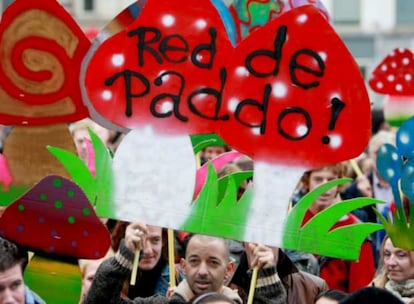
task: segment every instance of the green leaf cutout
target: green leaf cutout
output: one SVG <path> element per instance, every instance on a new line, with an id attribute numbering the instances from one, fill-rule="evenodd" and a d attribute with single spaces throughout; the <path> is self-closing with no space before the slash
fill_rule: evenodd
<path id="1" fill-rule="evenodd" d="M 237 191 L 238 189 L 242 183 L 253 176 L 253 171 L 242 171 L 240 172 L 236 172 L 226 175 L 219 179 L 218 197 L 218 201 L 222 200 L 225 194 L 229 184 L 230 179 L 232 179 L 235 183 Z"/>
<path id="2" fill-rule="evenodd" d="M 215 235 L 228 238 L 241 240 L 243 236 L 248 214 L 250 209 L 250 204 L 252 200 L 252 190 L 249 186 L 241 199 L 237 203 L 237 194 L 241 179 L 243 175 L 236 174 L 236 179 L 230 175 L 222 182 L 227 185 L 226 190 L 219 195 L 219 181 L 213 165 L 209 162 L 206 181 L 197 198 L 192 204 L 192 209 L 190 214 L 186 221 L 180 228 L 180 229 L 197 233 Z M 249 173 L 244 176 L 249 178 Z"/>
<path id="3" fill-rule="evenodd" d="M 115 218 L 115 207 L 113 203 L 112 196 L 113 183 L 112 160 L 112 154 L 97 135 L 93 131 L 89 129 L 89 133 L 91 138 L 95 156 L 95 167 L 96 175 L 95 179 L 96 185 L 96 212 L 99 217 L 108 218 Z"/>
<path id="4" fill-rule="evenodd" d="M 343 178 L 331 181 L 320 186 L 304 196 L 294 207 L 289 214 L 285 225 L 283 241 L 283 247 L 332 257 L 354 260 L 358 259 L 361 245 L 368 235 L 383 228 L 382 224 L 370 223 L 359 223 L 341 227 L 331 230 L 332 226 L 340 219 L 355 209 L 377 203 L 384 203 L 383 201 L 371 198 L 356 198 L 339 202 L 318 213 L 302 227 L 302 222 L 307 211 L 316 199 L 331 188 L 347 183 L 352 180 L 348 178 Z"/>
<path id="5" fill-rule="evenodd" d="M 81 188 L 92 205 L 95 205 L 96 191 L 96 185 L 95 180 L 93 176 L 89 170 L 84 162 L 75 154 L 67 150 L 56 147 L 48 146 L 47 148 L 60 162 L 68 172 L 73 181 Z"/>
<path id="6" fill-rule="evenodd" d="M 111 204 L 112 176 L 112 158 L 110 152 L 101 140 L 92 130 L 88 128 L 88 131 L 90 135 L 95 157 L 95 166 L 96 176 L 94 177 L 85 164 L 76 154 L 60 148 L 54 147 L 47 147 L 50 152 L 58 159 L 68 172 L 75 183 L 82 189 L 92 205 L 96 206 L 96 214 L 100 217 L 108 218 L 110 217 L 114 217 L 113 205 Z"/>
<path id="7" fill-rule="evenodd" d="M 414 215 L 413 208 L 410 208 L 409 220 L 407 224 L 406 217 L 398 213 L 394 213 L 391 218 L 390 214 L 386 219 L 376 208 L 374 210 L 383 225 L 386 232 L 390 237 L 392 241 L 393 245 L 399 248 L 403 248 L 409 250 L 414 250 L 414 237 L 413 239 L 414 231 L 414 225 L 410 225 L 410 223 L 414 223 Z"/>
<path id="8" fill-rule="evenodd" d="M 0 182 L 0 206 L 8 206 L 24 195 L 28 190 L 30 190 L 31 186 L 19 185 L 10 185 L 7 190 L 3 189 L 3 186 Z"/>

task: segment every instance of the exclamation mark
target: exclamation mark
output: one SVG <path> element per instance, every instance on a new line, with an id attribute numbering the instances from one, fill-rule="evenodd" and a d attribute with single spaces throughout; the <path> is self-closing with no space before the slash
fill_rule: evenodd
<path id="1" fill-rule="evenodd" d="M 331 101 L 331 116 L 330 121 L 328 126 L 328 130 L 332 131 L 335 127 L 335 125 L 340 113 L 343 109 L 345 107 L 345 103 L 335 96 Z M 331 143 L 330 142 L 330 137 L 326 135 L 322 137 L 322 143 L 327 144 Z"/>

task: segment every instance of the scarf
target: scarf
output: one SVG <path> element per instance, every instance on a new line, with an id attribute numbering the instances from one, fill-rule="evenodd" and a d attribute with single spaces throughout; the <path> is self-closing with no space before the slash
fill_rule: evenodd
<path id="1" fill-rule="evenodd" d="M 400 298 L 404 303 L 410 303 L 411 300 L 414 300 L 414 279 L 410 279 L 402 282 L 396 282 L 392 280 L 389 280 L 385 285 L 385 289 L 389 291 Z"/>
<path id="2" fill-rule="evenodd" d="M 186 301 L 190 300 L 195 296 L 191 289 L 186 280 L 183 280 L 176 288 L 173 293 L 176 293 L 183 297 Z M 237 290 L 234 290 L 226 286 L 223 286 L 221 290 L 218 292 L 225 295 L 237 303 L 242 303 L 242 301 L 238 294 Z"/>

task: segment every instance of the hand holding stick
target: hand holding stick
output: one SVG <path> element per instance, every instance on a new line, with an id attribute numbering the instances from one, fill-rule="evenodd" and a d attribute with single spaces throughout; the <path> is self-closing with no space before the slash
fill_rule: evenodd
<path id="1" fill-rule="evenodd" d="M 147 228 L 145 224 L 137 222 L 139 223 L 133 223 L 128 226 L 125 232 L 125 246 L 131 251 L 135 253 L 134 258 L 131 276 L 130 285 L 135 285 L 136 281 L 136 278 L 139 262 L 140 251 L 142 250 L 145 237 L 147 233 Z"/>

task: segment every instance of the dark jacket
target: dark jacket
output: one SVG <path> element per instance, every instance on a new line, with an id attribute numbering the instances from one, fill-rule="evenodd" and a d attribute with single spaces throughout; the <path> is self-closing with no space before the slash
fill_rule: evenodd
<path id="1" fill-rule="evenodd" d="M 170 299 L 160 295 L 155 295 L 147 298 L 123 299 L 120 296 L 124 281 L 130 277 L 134 258 L 134 254 L 126 248 L 122 240 L 119 250 L 114 256 L 106 260 L 99 266 L 89 291 L 83 303 L 84 304 L 100 304 L 104 303 L 111 304 L 144 304 L 148 303 L 155 304 L 163 304 L 172 303 L 176 304 L 187 303 L 189 299 L 192 295 L 188 291 L 186 280 L 182 281 L 177 287 L 176 291 Z M 286 294 L 282 285 L 277 276 L 276 269 L 270 268 L 260 270 L 253 300 L 255 304 L 282 304 L 286 303 Z"/>
<path id="2" fill-rule="evenodd" d="M 316 296 L 321 292 L 328 289 L 326 282 L 322 279 L 316 276 L 299 270 L 282 250 L 279 249 L 279 256 L 277 266 L 277 271 L 287 295 L 287 304 L 314 304 Z M 240 263 L 231 281 L 231 286 L 237 287 L 242 297 L 246 297 L 246 291 L 248 291 L 250 286 L 250 273 L 248 268 L 247 258 L 245 254 L 241 256 Z"/>

